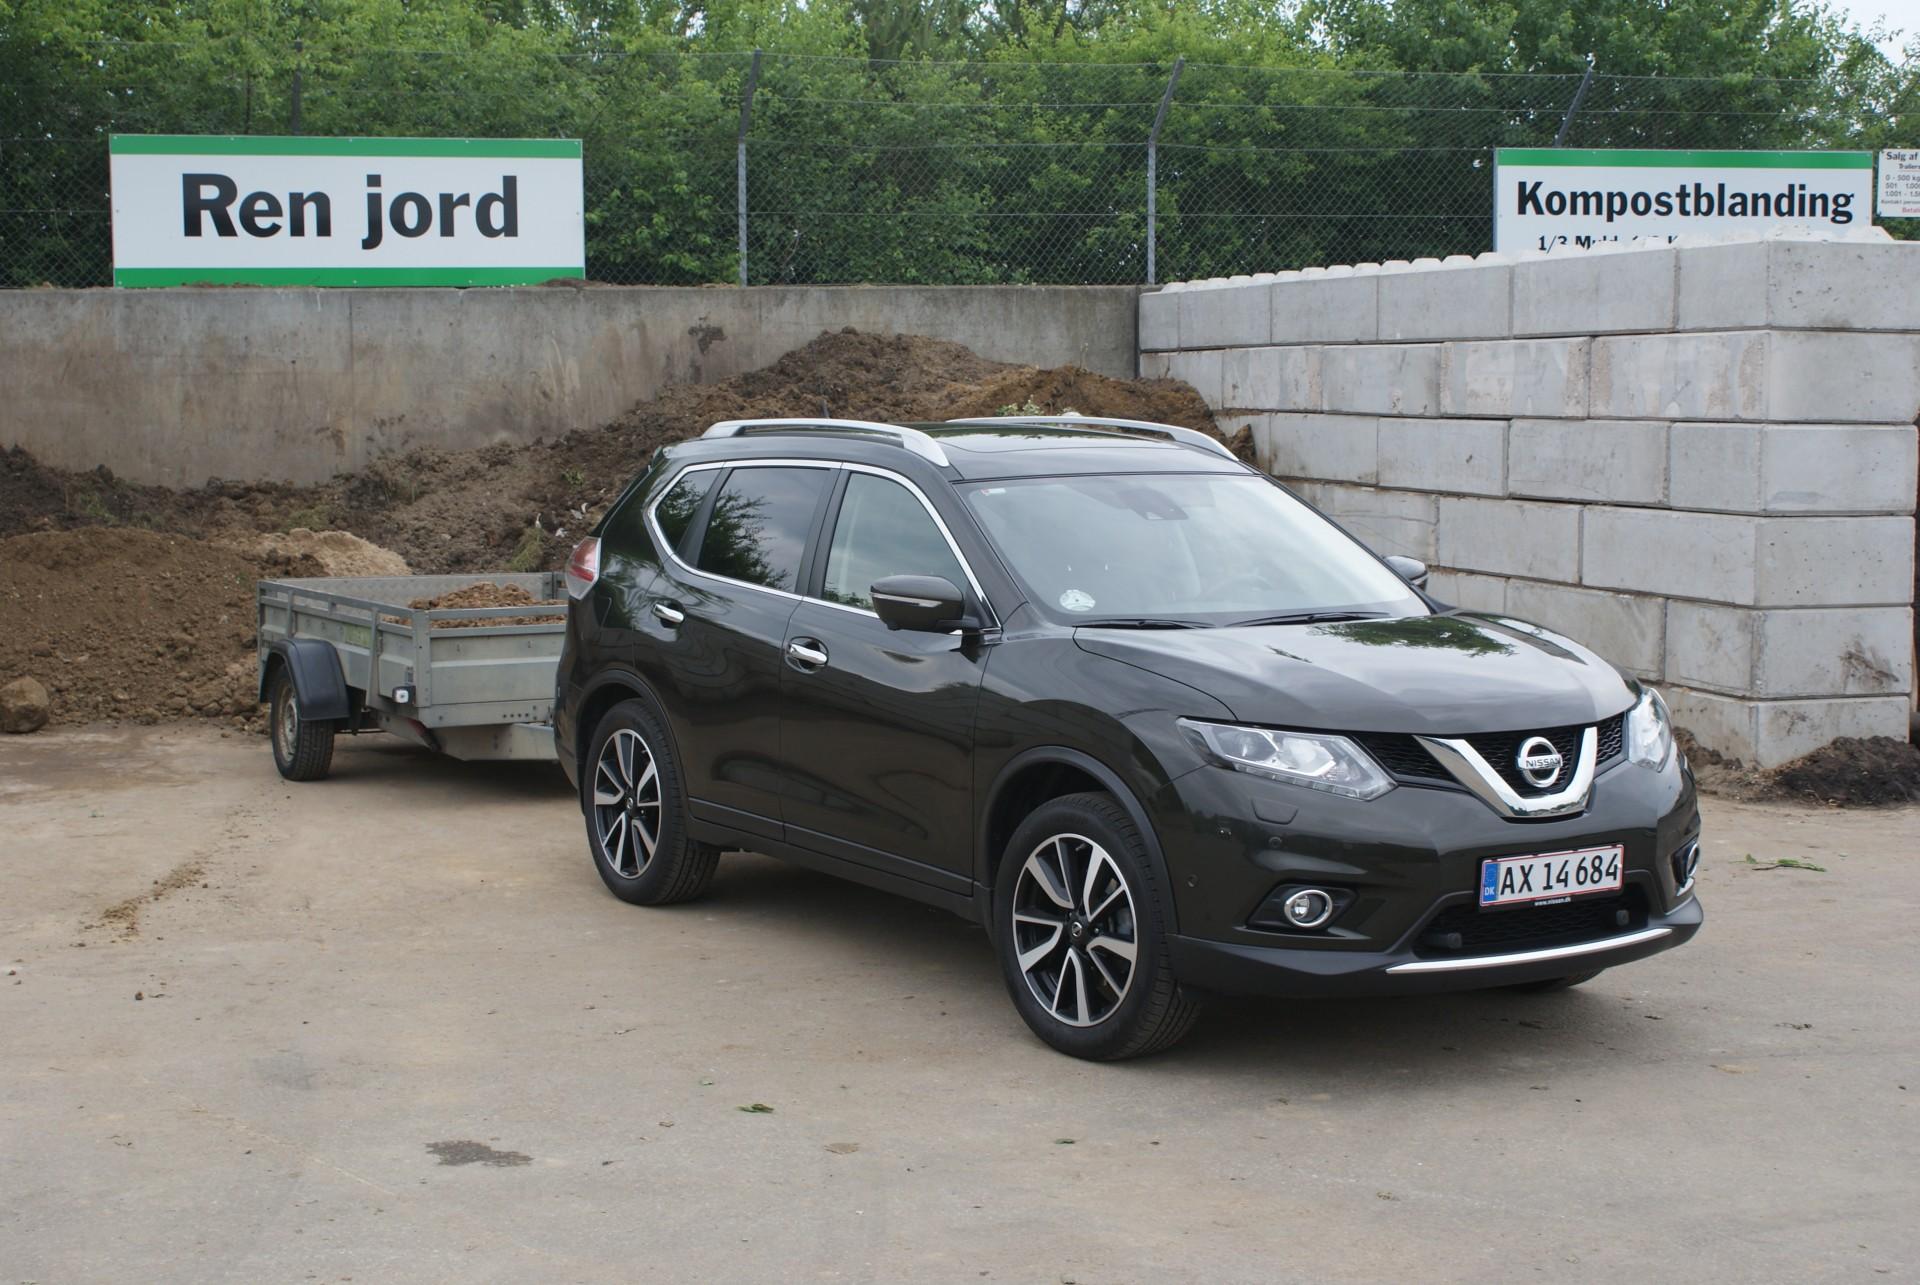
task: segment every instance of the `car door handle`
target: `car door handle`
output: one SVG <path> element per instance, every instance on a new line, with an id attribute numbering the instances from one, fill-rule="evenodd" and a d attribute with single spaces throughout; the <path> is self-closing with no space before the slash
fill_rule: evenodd
<path id="1" fill-rule="evenodd" d="M 677 625 L 683 622 L 686 617 L 684 612 L 673 606 L 663 601 L 656 600 L 652 604 L 652 611 L 659 620 L 670 625 Z"/>
<path id="2" fill-rule="evenodd" d="M 821 667 L 828 663 L 829 657 L 824 645 L 813 639 L 795 639 L 788 642 L 786 653 L 790 659 L 808 667 Z"/>

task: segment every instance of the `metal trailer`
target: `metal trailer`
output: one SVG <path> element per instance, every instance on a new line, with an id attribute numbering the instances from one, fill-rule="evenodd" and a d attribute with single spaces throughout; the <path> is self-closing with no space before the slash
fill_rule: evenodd
<path id="1" fill-rule="evenodd" d="M 554 760 L 551 720 L 568 597 L 561 574 L 543 572 L 356 578 L 307 578 L 261 581 L 256 592 L 260 700 L 267 703 L 276 764 L 289 779 L 310 780 L 326 775 L 336 732 L 383 731 L 462 760 Z M 408 604 L 487 582 L 526 589 L 539 605 L 453 609 L 418 609 Z M 529 618 L 558 615 L 558 621 Z"/>

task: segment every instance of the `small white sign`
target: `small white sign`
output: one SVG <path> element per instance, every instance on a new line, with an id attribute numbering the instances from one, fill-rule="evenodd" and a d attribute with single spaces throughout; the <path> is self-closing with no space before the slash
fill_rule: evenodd
<path id="1" fill-rule="evenodd" d="M 1764 232 L 1789 225 L 1839 231 L 1870 224 L 1874 158 L 1867 152 L 1775 152 L 1504 148 L 1495 151 L 1495 250 L 1581 250 L 1597 244 L 1652 238 L 1669 240 L 1686 233 Z"/>
<path id="2" fill-rule="evenodd" d="M 578 140 L 398 139 L 114 135 L 109 141 L 115 285 L 127 286 L 234 283 L 266 285 L 516 285 L 585 275 L 581 145 Z"/>
<path id="3" fill-rule="evenodd" d="M 1877 211 L 1880 218 L 1920 218 L 1920 150 L 1883 150 L 1879 155 Z"/>

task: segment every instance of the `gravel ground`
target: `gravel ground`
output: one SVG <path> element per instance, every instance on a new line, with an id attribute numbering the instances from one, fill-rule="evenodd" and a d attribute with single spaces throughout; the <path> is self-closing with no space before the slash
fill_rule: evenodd
<path id="1" fill-rule="evenodd" d="M 666 912 L 630 909 L 605 894 L 587 861 L 572 800 L 551 770 L 450 763 L 370 739 L 342 747 L 331 782 L 291 787 L 277 780 L 263 741 L 204 725 L 50 730 L 0 747 L 0 1280 L 1015 1280 L 1910 1280 L 1920 1277 L 1920 1141 L 1912 931 L 1920 904 L 1920 809 L 1829 811 L 1708 801 L 1707 926 L 1691 946 L 1615 972 L 1570 995 L 1224 1007 L 1172 1055 L 1119 1067 L 1080 1065 L 1044 1050 L 1017 1021 L 978 931 L 934 911 L 756 857 L 728 858 L 710 900 Z"/>

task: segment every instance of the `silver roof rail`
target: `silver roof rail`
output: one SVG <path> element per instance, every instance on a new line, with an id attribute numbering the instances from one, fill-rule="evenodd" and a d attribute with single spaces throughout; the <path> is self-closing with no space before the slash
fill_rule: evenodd
<path id="1" fill-rule="evenodd" d="M 755 433 L 806 432 L 843 432 L 889 437 L 912 453 L 941 467 L 950 467 L 948 457 L 932 437 L 921 430 L 900 425 L 870 421 L 824 418 L 781 418 L 726 421 L 714 424 L 703 433 L 703 438 L 727 438 Z"/>
<path id="2" fill-rule="evenodd" d="M 1161 436 L 1179 444 L 1207 450 L 1242 463 L 1221 441 L 1196 430 L 1155 422 L 1074 414 L 1045 416 L 983 417 L 979 419 L 948 421 L 954 423 L 1008 424 L 1040 426 L 1119 428 Z"/>

